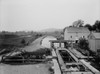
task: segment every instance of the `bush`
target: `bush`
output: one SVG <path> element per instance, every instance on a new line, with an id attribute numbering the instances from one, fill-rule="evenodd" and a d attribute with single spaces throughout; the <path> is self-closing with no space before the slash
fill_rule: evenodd
<path id="1" fill-rule="evenodd" d="M 26 42 L 23 38 L 21 42 L 24 46 L 26 43 Z"/>
<path id="2" fill-rule="evenodd" d="M 49 71 L 52 73 L 50 74 L 54 74 L 54 68 L 53 70 L 50 66 Z"/>
<path id="3" fill-rule="evenodd" d="M 89 50 L 89 42 L 84 38 L 80 38 L 78 44 L 79 48 L 86 50 Z"/>
<path id="4" fill-rule="evenodd" d="M 35 51 L 38 55 L 47 55 L 45 56 L 51 55 L 51 50 L 48 48 L 41 48 Z"/>

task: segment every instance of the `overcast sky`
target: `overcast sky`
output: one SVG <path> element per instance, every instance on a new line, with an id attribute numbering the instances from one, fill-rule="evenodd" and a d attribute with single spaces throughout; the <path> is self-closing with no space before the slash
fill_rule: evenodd
<path id="1" fill-rule="evenodd" d="M 28 30 L 34 30 L 36 31 L 49 28 L 63 28 L 70 25 L 75 21 L 79 19 L 81 19 L 85 22 L 83 23 L 88 23 L 92 25 L 96 20 L 100 20 L 100 0 L 0 0 L 0 31 L 2 30 L 11 31 Z"/>

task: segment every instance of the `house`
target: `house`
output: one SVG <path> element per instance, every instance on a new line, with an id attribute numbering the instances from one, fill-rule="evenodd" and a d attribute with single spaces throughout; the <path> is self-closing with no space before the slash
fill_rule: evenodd
<path id="1" fill-rule="evenodd" d="M 82 27 L 66 27 L 64 30 L 64 40 L 69 40 L 78 41 L 80 37 L 81 38 L 82 37 L 88 39 L 88 35 L 90 34 L 90 30 L 89 32 L 88 28 Z"/>
<path id="2" fill-rule="evenodd" d="M 90 33 L 89 37 L 88 38 L 90 50 L 94 52 L 100 52 L 100 33 L 92 33 L 94 32 Z"/>

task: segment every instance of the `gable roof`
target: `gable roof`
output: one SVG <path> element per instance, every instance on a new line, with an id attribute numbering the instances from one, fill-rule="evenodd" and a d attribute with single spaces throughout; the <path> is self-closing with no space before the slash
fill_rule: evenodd
<path id="1" fill-rule="evenodd" d="M 75 32 L 80 33 L 89 33 L 91 32 L 87 29 L 89 28 L 81 27 L 66 27 L 65 30 L 67 29 L 68 33 L 77 33 Z"/>
<path id="2" fill-rule="evenodd" d="M 92 33 L 92 34 L 96 39 L 100 39 L 100 33 Z"/>

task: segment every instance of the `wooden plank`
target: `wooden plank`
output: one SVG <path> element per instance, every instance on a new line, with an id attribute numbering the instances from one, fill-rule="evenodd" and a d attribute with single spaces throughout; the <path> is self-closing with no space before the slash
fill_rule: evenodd
<path id="1" fill-rule="evenodd" d="M 100 71 L 96 69 L 84 60 L 82 59 L 79 61 L 81 62 L 87 67 L 95 74 L 100 74 Z"/>
<path id="2" fill-rule="evenodd" d="M 60 71 L 59 65 L 56 59 L 53 59 L 54 67 L 54 74 L 61 74 L 61 69 Z"/>

